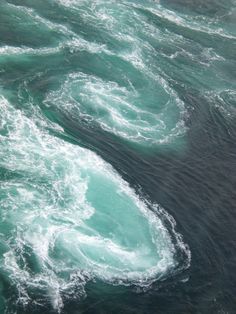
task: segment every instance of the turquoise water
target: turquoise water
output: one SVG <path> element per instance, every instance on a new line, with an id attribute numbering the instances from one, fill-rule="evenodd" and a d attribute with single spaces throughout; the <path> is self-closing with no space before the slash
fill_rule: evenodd
<path id="1" fill-rule="evenodd" d="M 211 201 L 221 194 L 221 184 L 212 198 L 204 195 L 206 179 L 203 174 L 210 169 L 211 162 L 205 167 L 201 164 L 210 157 L 223 163 L 212 170 L 221 169 L 227 156 L 227 147 L 220 149 L 226 153 L 225 157 L 217 157 L 217 149 L 227 144 L 233 148 L 236 94 L 235 66 L 236 36 L 236 9 L 234 1 L 219 2 L 159 1 L 46 0 L 42 1 L 18 0 L 2 0 L 0 4 L 0 258 L 0 313 L 85 313 L 155 313 L 162 304 L 166 304 L 162 313 L 185 313 L 178 300 L 169 310 L 162 288 L 166 283 L 170 290 L 180 283 L 190 294 L 181 298 L 196 303 L 196 295 L 192 296 L 188 287 L 198 285 L 191 282 L 191 269 L 201 277 L 204 269 L 210 273 L 204 265 L 214 254 L 211 245 L 207 250 L 197 242 L 203 237 L 195 229 L 197 225 L 202 233 L 208 234 L 208 227 L 195 215 L 203 209 L 212 207 Z M 104 302 L 110 292 L 115 304 L 101 307 L 95 305 Z M 164 300 L 145 302 L 149 295 L 154 297 L 159 290 Z M 229 169 L 234 169 L 234 151 L 229 153 Z M 152 308 L 136 307 L 137 299 L 145 304 L 152 304 Z M 214 213 L 213 225 L 221 222 L 220 216 Z M 228 201 L 233 209 L 233 184 Z M 122 300 L 123 294 L 132 294 L 131 301 Z M 219 304 L 214 313 L 226 313 Z M 212 178 L 211 187 L 218 184 L 220 180 Z M 206 253 L 198 265 L 196 256 Z M 195 307 L 190 313 L 198 313 Z M 188 220 L 191 211 L 193 220 Z M 200 206 L 202 200 L 207 202 Z"/>

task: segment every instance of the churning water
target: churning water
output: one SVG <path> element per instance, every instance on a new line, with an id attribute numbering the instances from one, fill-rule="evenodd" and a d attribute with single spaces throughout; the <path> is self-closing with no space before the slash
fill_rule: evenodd
<path id="1" fill-rule="evenodd" d="M 234 269 L 236 254 L 236 232 L 235 225 L 236 196 L 235 192 L 236 176 L 236 4 L 234 0 L 220 1 L 169 0 L 165 1 L 131 0 L 117 1 L 89 0 L 0 0 L 0 313 L 226 313 L 236 313 L 236 281 Z"/>

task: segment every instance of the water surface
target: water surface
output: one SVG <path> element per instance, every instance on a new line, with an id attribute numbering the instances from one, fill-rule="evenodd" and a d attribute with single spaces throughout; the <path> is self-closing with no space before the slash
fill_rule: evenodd
<path id="1" fill-rule="evenodd" d="M 46 0 L 42 1 L 18 0 L 3 0 L 0 4 L 0 224 L 0 307 L 3 313 L 230 313 L 236 312 L 235 293 L 235 219 L 236 149 L 235 145 L 236 91 L 236 5 L 235 1 L 160 1 Z"/>

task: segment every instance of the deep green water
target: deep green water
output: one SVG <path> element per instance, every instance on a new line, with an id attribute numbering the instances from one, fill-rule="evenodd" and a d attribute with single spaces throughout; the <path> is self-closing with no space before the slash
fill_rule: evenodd
<path id="1" fill-rule="evenodd" d="M 0 0 L 0 313 L 153 313 L 236 313 L 236 281 L 235 272 L 236 250 L 236 192 L 236 4 L 234 0 L 221 1 L 215 0 L 117 1 L 87 0 Z"/>

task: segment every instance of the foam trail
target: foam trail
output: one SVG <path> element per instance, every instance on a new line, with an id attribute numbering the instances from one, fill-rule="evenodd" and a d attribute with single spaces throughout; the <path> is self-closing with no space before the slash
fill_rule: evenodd
<path id="1" fill-rule="evenodd" d="M 114 169 L 93 152 L 73 145 L 50 135 L 42 128 L 46 121 L 40 122 L 39 116 L 34 116 L 29 119 L 22 111 L 16 109 L 2 96 L 0 103 L 1 124 L 0 129 L 0 167 L 13 174 L 12 179 L 1 183 L 0 204 L 2 210 L 0 224 L 9 227 L 8 231 L 2 227 L 2 235 L 7 247 L 1 259 L 1 267 L 10 282 L 17 288 L 20 302 L 26 304 L 31 301 L 33 291 L 43 291 L 50 299 L 53 308 L 60 310 L 63 306 L 63 298 L 70 295 L 83 294 L 86 282 L 93 277 L 112 283 L 147 285 L 158 278 L 164 278 L 169 271 L 179 270 L 182 266 L 174 255 L 181 251 L 189 260 L 187 248 L 176 234 L 174 245 L 172 237 L 161 221 L 136 194 L 132 188 L 118 175 Z M 41 302 L 36 298 L 33 302 Z"/>
<path id="2" fill-rule="evenodd" d="M 40 55 L 57 53 L 59 50 L 57 47 L 53 48 L 45 48 L 35 49 L 27 47 L 20 47 L 2 46 L 4 47 L 0 47 L 0 58 L 1 56 L 18 55 L 23 55 L 21 54 L 28 55 Z"/>

